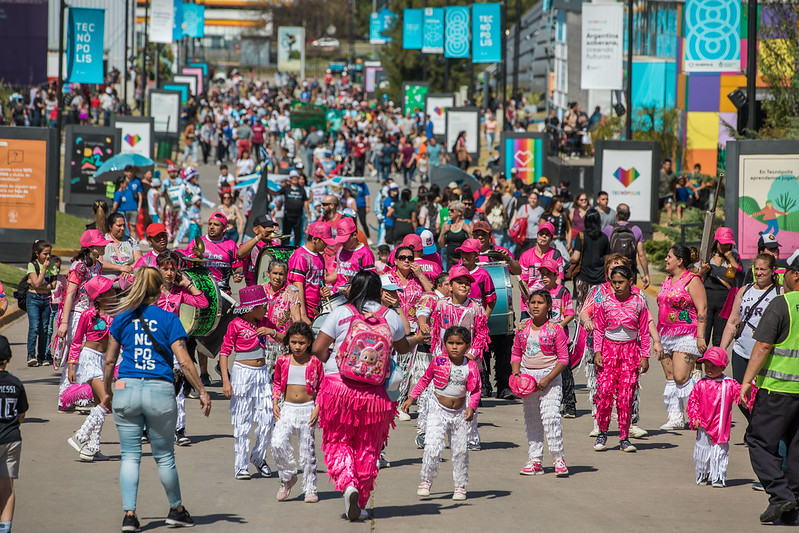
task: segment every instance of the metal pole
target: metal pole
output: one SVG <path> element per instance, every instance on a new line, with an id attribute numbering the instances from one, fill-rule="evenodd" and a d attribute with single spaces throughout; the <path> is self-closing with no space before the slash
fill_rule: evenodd
<path id="1" fill-rule="evenodd" d="M 149 11 L 150 1 L 148 0 L 145 5 L 144 37 L 144 41 L 142 65 L 142 98 L 143 102 L 141 112 L 141 116 L 146 116 L 147 89 L 149 78 L 147 71 L 147 51 L 149 39 L 148 35 L 149 27 Z"/>
<path id="2" fill-rule="evenodd" d="M 123 88 L 125 105 L 128 106 L 128 81 L 129 77 L 128 72 L 129 42 L 129 38 L 128 23 L 130 18 L 129 7 L 129 0 L 125 0 L 125 18 L 124 41 L 123 80 L 124 87 Z"/>
<path id="3" fill-rule="evenodd" d="M 355 41 L 354 43 L 355 24 L 354 22 L 356 14 L 355 4 L 355 0 L 350 0 L 350 4 L 351 14 L 349 26 L 349 49 L 348 68 L 351 64 L 354 69 L 355 53 Z M 354 80 L 354 72 L 350 75 L 352 75 Z"/>
<path id="4" fill-rule="evenodd" d="M 520 44 L 521 23 L 522 11 L 521 0 L 516 0 L 515 4 L 516 16 L 516 21 L 514 39 L 513 77 L 512 86 L 512 95 L 515 99 L 518 95 L 519 87 L 519 66 Z"/>
<path id="5" fill-rule="evenodd" d="M 65 13 L 67 6 L 65 0 L 60 0 L 59 7 L 59 32 L 58 53 L 57 96 L 57 150 L 56 175 L 60 178 L 61 172 L 62 158 L 61 154 L 63 125 L 66 115 L 63 108 L 64 103 L 63 92 L 63 84 L 64 80 L 63 75 L 64 37 Z M 64 189 L 58 188 L 62 191 Z"/>
<path id="6" fill-rule="evenodd" d="M 507 57 L 507 42 L 506 29 L 507 17 L 506 10 L 507 8 L 505 0 L 501 4 L 501 24 L 502 32 L 501 34 L 502 60 L 497 71 L 501 72 L 501 92 L 500 101 L 502 105 L 503 115 L 503 129 L 505 129 L 508 113 L 506 101 L 507 75 L 506 67 Z"/>
<path id="7" fill-rule="evenodd" d="M 449 92 L 449 83 L 450 63 L 449 58 L 447 58 L 445 53 L 444 58 L 444 91 L 445 93 Z M 449 0 L 445 0 L 444 4 L 445 14 L 446 12 L 446 9 L 449 5 Z M 444 23 L 446 24 L 446 13 L 444 17 Z M 444 28 L 444 32 L 446 32 L 446 28 Z"/>
<path id="8" fill-rule="evenodd" d="M 757 12 L 757 0 L 749 0 L 748 5 L 748 28 L 747 51 L 747 123 L 746 128 L 750 131 L 749 135 L 755 130 L 756 100 L 757 53 L 756 52 L 758 27 Z"/>
<path id="9" fill-rule="evenodd" d="M 633 59 L 633 0 L 628 0 L 628 22 L 627 35 L 628 39 L 627 62 L 626 94 L 627 98 L 627 108 L 625 132 L 625 137 L 628 141 L 632 139 L 632 85 Z"/>

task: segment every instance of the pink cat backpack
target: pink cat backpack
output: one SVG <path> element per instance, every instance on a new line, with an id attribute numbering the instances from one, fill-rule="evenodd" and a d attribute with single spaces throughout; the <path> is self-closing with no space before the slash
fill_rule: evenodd
<path id="1" fill-rule="evenodd" d="M 337 362 L 341 376 L 351 380 L 372 385 L 382 385 L 390 373 L 390 361 L 393 348 L 393 337 L 385 315 L 388 310 L 383 306 L 375 313 L 360 314 L 354 306 L 347 304 L 353 315 L 347 333 L 339 348 L 337 355 Z"/>

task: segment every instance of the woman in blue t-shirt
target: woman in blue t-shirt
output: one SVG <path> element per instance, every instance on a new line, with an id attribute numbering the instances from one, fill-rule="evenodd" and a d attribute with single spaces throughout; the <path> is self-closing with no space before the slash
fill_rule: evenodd
<path id="1" fill-rule="evenodd" d="M 206 417 L 210 414 L 211 401 L 191 361 L 186 348 L 187 335 L 177 315 L 157 307 L 156 303 L 161 293 L 162 277 L 157 268 L 140 268 L 127 296 L 122 299 L 114 312 L 116 316 L 110 330 L 111 336 L 104 365 L 105 395 L 102 406 L 113 411 L 121 445 L 120 483 L 122 490 L 124 516 L 123 531 L 138 531 L 139 523 L 135 514 L 141 456 L 141 436 L 146 425 L 148 432 L 153 456 L 158 465 L 159 476 L 169 499 L 170 510 L 166 522 L 176 526 L 191 526 L 195 524 L 182 504 L 179 482 L 174 459 L 174 438 L 177 416 L 174 386 L 173 357 L 176 357 L 187 380 L 199 392 L 201 409 Z M 117 380 L 113 381 L 114 369 L 121 349 L 123 353 Z"/>
<path id="2" fill-rule="evenodd" d="M 137 194 L 128 186 L 128 182 L 124 176 L 116 180 L 116 189 L 114 193 L 113 202 L 112 213 L 118 212 L 124 216 L 126 222 L 125 237 L 130 236 L 131 227 L 135 226 L 135 222 L 138 209 Z"/>

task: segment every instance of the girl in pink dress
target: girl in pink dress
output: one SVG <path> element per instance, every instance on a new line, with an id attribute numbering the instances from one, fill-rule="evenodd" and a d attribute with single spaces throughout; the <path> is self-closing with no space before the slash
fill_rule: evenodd
<path id="1" fill-rule="evenodd" d="M 615 394 L 619 427 L 620 449 L 625 452 L 636 452 L 635 448 L 628 439 L 634 393 L 638 386 L 638 375 L 648 370 L 650 342 L 648 330 L 649 316 L 644 298 L 631 292 L 633 273 L 628 266 L 617 266 L 611 271 L 610 282 L 613 292 L 596 307 L 594 314 L 595 329 L 593 334 L 594 362 L 597 368 L 597 392 L 594 398 L 596 406 L 596 418 L 599 430 L 594 447 L 595 451 L 605 449 L 613 402 Z"/>
<path id="2" fill-rule="evenodd" d="M 697 363 L 704 363 L 705 377 L 696 383 L 688 399 L 687 413 L 691 427 L 698 431 L 693 455 L 696 469 L 696 482 L 699 485 L 709 481 L 715 487 L 726 487 L 726 472 L 729 454 L 729 442 L 733 404 L 738 402 L 741 385 L 736 380 L 723 374 L 728 362 L 727 352 L 720 347 L 712 347 L 707 349 Z"/>
<path id="3" fill-rule="evenodd" d="M 551 295 L 546 289 L 538 289 L 530 294 L 527 305 L 531 318 L 524 323 L 516 334 L 511 354 L 511 367 L 513 375 L 523 373 L 532 376 L 537 382 L 537 390 L 523 399 L 523 408 L 528 444 L 528 462 L 519 473 L 523 475 L 545 474 L 542 464 L 544 434 L 545 432 L 549 450 L 554 462 L 556 476 L 568 476 L 568 471 L 563 454 L 564 450 L 560 409 L 562 390 L 561 372 L 569 364 L 568 341 L 564 329 L 557 324 L 549 321 L 552 305 Z"/>
<path id="4" fill-rule="evenodd" d="M 272 424 L 272 396 L 271 379 L 266 366 L 263 344 L 264 336 L 276 334 L 274 329 L 266 326 L 265 317 L 268 300 L 262 285 L 256 285 L 239 290 L 240 306 L 235 310 L 239 315 L 229 323 L 220 351 L 220 363 L 224 395 L 230 399 L 230 408 L 234 430 L 235 478 L 241 480 L 250 479 L 249 462 L 253 463 L 263 477 L 271 477 L 271 470 L 266 462 L 266 452 L 271 440 Z M 248 461 L 249 435 L 254 422 L 257 426 L 255 432 L 256 440 Z M 228 377 L 228 359 L 235 350 L 236 360 Z"/>

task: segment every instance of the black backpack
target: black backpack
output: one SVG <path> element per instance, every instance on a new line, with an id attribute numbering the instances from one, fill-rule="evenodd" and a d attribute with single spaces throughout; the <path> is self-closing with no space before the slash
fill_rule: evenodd
<path id="1" fill-rule="evenodd" d="M 610 243 L 610 249 L 611 253 L 618 253 L 629 259 L 634 268 L 637 264 L 637 244 L 635 236 L 630 225 L 621 225 L 613 222 L 612 227 L 614 228 L 609 239 Z"/>
<path id="2" fill-rule="evenodd" d="M 30 287 L 29 278 L 29 273 L 26 273 L 17 285 L 17 290 L 12 294 L 18 303 L 18 307 L 25 312 L 26 310 L 27 295 Z M 37 275 L 39 275 L 40 270 L 39 268 L 38 261 L 32 261 Z"/>

